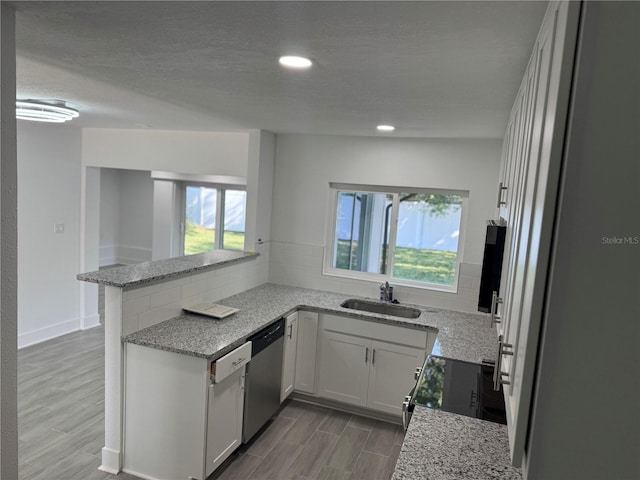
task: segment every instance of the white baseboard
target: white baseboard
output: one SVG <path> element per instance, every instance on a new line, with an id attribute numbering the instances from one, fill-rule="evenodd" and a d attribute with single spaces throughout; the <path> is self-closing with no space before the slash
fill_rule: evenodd
<path id="1" fill-rule="evenodd" d="M 99 314 L 94 314 L 83 318 L 80 325 L 80 329 L 83 330 L 91 329 L 100 325 L 100 318 Z"/>
<path id="2" fill-rule="evenodd" d="M 103 446 L 102 451 L 102 464 L 98 469 L 106 472 L 117 475 L 120 471 L 120 452 Z"/>
<path id="3" fill-rule="evenodd" d="M 62 335 L 76 331 L 80 329 L 80 318 L 62 322 L 25 333 L 18 334 L 18 349 L 22 348 L 55 338 Z"/>

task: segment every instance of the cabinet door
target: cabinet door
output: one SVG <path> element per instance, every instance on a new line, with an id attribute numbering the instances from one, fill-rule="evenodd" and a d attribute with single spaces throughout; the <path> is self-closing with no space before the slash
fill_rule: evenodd
<path id="1" fill-rule="evenodd" d="M 243 415 L 245 366 L 243 366 L 220 383 L 210 384 L 208 395 L 207 427 L 206 446 L 206 476 L 208 476 L 241 444 Z"/>
<path id="2" fill-rule="evenodd" d="M 426 352 L 421 349 L 377 341 L 372 342 L 370 377 L 369 382 L 367 407 L 376 410 L 398 415 L 402 414 L 401 406 L 404 396 L 408 395 L 412 387 L 415 383 L 414 374 L 416 368 L 421 366 L 424 360 Z"/>
<path id="3" fill-rule="evenodd" d="M 317 341 L 318 329 L 318 314 L 314 312 L 298 311 L 298 333 L 295 365 L 295 381 L 294 386 L 296 391 L 313 394 L 315 390 L 316 366 Z"/>
<path id="4" fill-rule="evenodd" d="M 280 400 L 281 402 L 288 397 L 294 388 L 296 364 L 296 353 L 298 330 L 298 313 L 295 312 L 286 318 L 285 336 L 284 340 L 283 355 L 283 367 L 281 387 L 281 395 Z"/>
<path id="5" fill-rule="evenodd" d="M 146 478 L 170 479 L 203 478 L 206 429 L 207 393 L 209 374 L 208 361 L 204 359 L 133 344 L 125 343 L 125 395 L 123 468 L 136 472 Z"/>
<path id="6" fill-rule="evenodd" d="M 322 331 L 321 356 L 319 371 L 319 395 L 322 397 L 360 406 L 366 406 L 369 372 L 369 366 L 372 352 L 370 340 L 354 336 L 327 331 Z"/>

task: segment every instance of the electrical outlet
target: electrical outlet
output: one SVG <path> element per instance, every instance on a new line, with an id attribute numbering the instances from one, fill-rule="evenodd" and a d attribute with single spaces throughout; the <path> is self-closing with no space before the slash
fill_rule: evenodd
<path id="1" fill-rule="evenodd" d="M 54 233 L 59 234 L 60 234 L 64 233 L 65 229 L 65 227 L 64 223 L 57 223 L 55 224 L 54 225 Z"/>

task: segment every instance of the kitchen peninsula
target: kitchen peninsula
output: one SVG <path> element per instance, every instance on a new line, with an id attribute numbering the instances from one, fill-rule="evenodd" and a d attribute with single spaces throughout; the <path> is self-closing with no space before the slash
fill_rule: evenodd
<path id="1" fill-rule="evenodd" d="M 111 417 L 105 416 L 107 424 L 102 469 L 119 470 L 122 466 L 121 417 L 124 405 L 122 343 L 137 345 L 212 361 L 218 359 L 244 343 L 247 337 L 292 312 L 300 310 L 340 316 L 346 322 L 352 319 L 422 331 L 435 337 L 434 354 L 475 362 L 496 357 L 496 335 L 485 316 L 417 306 L 422 312 L 418 318 L 409 319 L 348 309 L 340 305 L 347 297 L 342 294 L 265 283 L 224 298 L 223 304 L 241 309 L 237 314 L 220 321 L 180 312 L 151 325 L 146 325 L 146 312 L 138 313 L 135 328 L 128 324 L 136 303 L 148 304 L 159 295 L 166 300 L 172 290 L 191 293 L 196 289 L 200 293 L 191 297 L 192 303 L 221 300 L 215 279 L 230 275 L 227 269 L 237 269 L 235 275 L 259 258 L 254 254 L 219 251 L 220 257 L 209 257 L 205 254 L 117 269 L 81 275 L 79 279 L 108 285 L 112 290 L 107 290 L 106 350 L 118 348 L 115 353 L 120 361 L 116 375 L 106 381 L 105 402 L 111 397 Z M 464 417 L 416 407 L 396 468 L 394 478 L 470 478 L 519 478 L 519 471 L 509 466 L 506 427 Z M 109 327 L 109 321 L 120 323 L 119 328 Z M 184 270 L 168 268 L 180 264 Z M 107 359 L 107 371 L 113 367 Z M 116 339 L 113 331 L 119 331 Z"/>

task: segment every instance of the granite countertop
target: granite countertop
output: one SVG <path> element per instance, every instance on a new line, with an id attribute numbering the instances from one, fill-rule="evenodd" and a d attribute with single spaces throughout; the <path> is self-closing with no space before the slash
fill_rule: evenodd
<path id="1" fill-rule="evenodd" d="M 487 315 L 465 313 L 414 305 L 423 312 L 416 320 L 347 309 L 339 305 L 346 299 L 356 297 L 336 293 L 270 284 L 266 284 L 247 291 L 224 299 L 218 302 L 241 310 L 237 313 L 221 321 L 186 312 L 177 317 L 139 331 L 125 337 L 123 341 L 150 347 L 214 360 L 245 342 L 246 338 L 282 317 L 298 309 L 336 314 L 383 323 L 395 324 L 410 328 L 438 330 L 434 353 L 445 356 L 479 363 L 483 358 L 495 358 L 497 347 L 495 330 L 489 327 Z"/>
<path id="2" fill-rule="evenodd" d="M 413 413 L 396 465 L 392 480 L 417 480 L 421 479 L 436 480 L 518 480 L 522 478 L 521 471 L 510 465 L 507 426 L 447 412 L 416 406 Z"/>
<path id="3" fill-rule="evenodd" d="M 248 260 L 257 257 L 259 253 L 227 250 L 215 250 L 210 252 L 142 263 L 78 274 L 76 278 L 79 280 L 109 286 L 125 288 L 164 281 L 168 278 L 190 274 L 195 272 L 213 269 Z"/>

